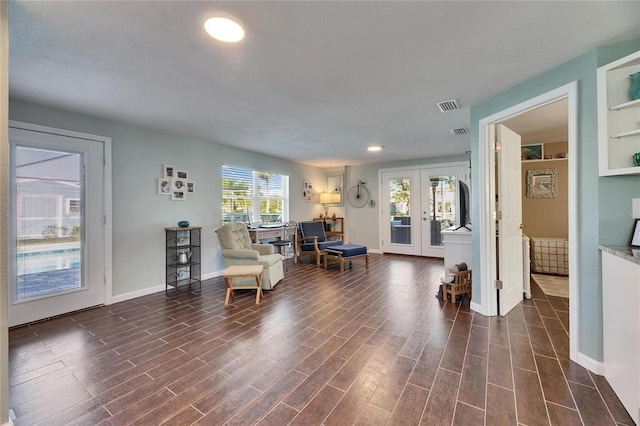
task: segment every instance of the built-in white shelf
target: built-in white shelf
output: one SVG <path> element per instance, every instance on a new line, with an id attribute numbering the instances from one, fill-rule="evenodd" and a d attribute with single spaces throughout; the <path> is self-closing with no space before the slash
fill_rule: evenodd
<path id="1" fill-rule="evenodd" d="M 610 136 L 613 138 L 620 138 L 637 135 L 640 134 L 640 129 L 636 129 L 631 131 L 620 133 L 613 135 Z"/>
<path id="2" fill-rule="evenodd" d="M 569 159 L 566 157 L 564 158 L 559 158 L 545 159 L 527 160 L 522 160 L 522 163 L 542 162 L 557 161 L 565 161 Z"/>
<path id="3" fill-rule="evenodd" d="M 598 139 L 599 171 L 600 176 L 630 175 L 640 175 L 640 167 L 635 165 L 633 159 L 634 154 L 640 152 L 640 100 L 631 100 L 630 89 L 632 82 L 630 75 L 640 71 L 640 51 L 639 51 L 597 69 L 598 99 Z"/>
<path id="4" fill-rule="evenodd" d="M 629 108 L 640 107 L 640 99 L 636 100 L 635 100 L 628 102 L 623 103 L 609 108 L 610 111 L 619 110 Z"/>

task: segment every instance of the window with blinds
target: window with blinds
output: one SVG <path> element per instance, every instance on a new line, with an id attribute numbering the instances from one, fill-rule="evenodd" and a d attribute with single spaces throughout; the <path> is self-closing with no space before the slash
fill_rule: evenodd
<path id="1" fill-rule="evenodd" d="M 289 196 L 289 180 L 288 176 L 266 171 L 256 170 L 226 165 L 222 166 L 222 213 L 223 223 L 240 221 L 253 224 L 262 223 L 271 223 L 284 222 L 288 220 Z"/>

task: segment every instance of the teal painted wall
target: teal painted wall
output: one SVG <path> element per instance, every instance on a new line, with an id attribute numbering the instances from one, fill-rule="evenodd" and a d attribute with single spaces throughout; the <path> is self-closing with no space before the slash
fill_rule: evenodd
<path id="1" fill-rule="evenodd" d="M 472 169 L 479 170 L 479 121 L 487 117 L 574 81 L 578 81 L 578 219 L 577 230 L 578 236 L 579 340 L 579 352 L 597 361 L 602 361 L 602 294 L 599 244 L 625 245 L 629 243 L 633 221 L 631 217 L 631 199 L 640 197 L 640 176 L 598 177 L 597 106 L 596 68 L 640 49 L 640 39 L 636 39 L 595 49 L 531 80 L 497 95 L 486 101 L 471 108 L 471 135 Z M 474 270 L 482 271 L 483 266 L 479 263 L 480 249 L 480 238 L 474 234 L 473 245 Z M 479 222 L 479 203 L 477 197 L 472 197 L 472 222 Z M 479 193 L 479 183 L 477 178 L 472 181 L 472 193 Z M 474 282 L 474 298 L 480 294 L 480 282 Z"/>

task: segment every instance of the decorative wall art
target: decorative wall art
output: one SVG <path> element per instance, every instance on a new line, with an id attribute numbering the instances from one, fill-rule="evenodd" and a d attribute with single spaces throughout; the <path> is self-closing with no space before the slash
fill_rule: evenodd
<path id="1" fill-rule="evenodd" d="M 302 192 L 302 198 L 306 200 L 307 201 L 312 201 L 315 197 L 315 192 L 312 184 L 306 181 L 304 181 Z"/>
<path id="2" fill-rule="evenodd" d="M 176 170 L 173 166 L 164 164 L 162 173 L 163 177 L 157 179 L 157 195 L 169 195 L 172 201 L 184 201 L 187 194 L 195 194 L 195 182 L 188 180 L 189 172 L 182 170 Z"/>
<path id="3" fill-rule="evenodd" d="M 543 144 L 535 144 L 533 145 L 525 145 L 521 147 L 521 161 L 535 160 L 539 160 L 543 159 Z"/>
<path id="4" fill-rule="evenodd" d="M 550 168 L 548 169 L 536 169 L 527 171 L 527 186 L 526 197 L 531 198 L 553 198 L 557 197 L 558 175 L 558 170 L 555 168 Z"/>

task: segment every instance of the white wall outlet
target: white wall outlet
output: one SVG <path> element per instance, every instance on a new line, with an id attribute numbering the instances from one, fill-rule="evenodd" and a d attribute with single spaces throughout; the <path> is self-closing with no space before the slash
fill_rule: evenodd
<path id="1" fill-rule="evenodd" d="M 632 217 L 635 218 L 640 219 L 640 199 L 632 199 Z"/>

